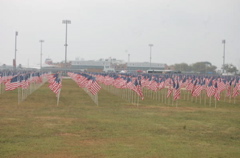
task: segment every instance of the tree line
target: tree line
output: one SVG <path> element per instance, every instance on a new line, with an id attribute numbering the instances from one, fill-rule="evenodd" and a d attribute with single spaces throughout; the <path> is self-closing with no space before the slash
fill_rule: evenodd
<path id="1" fill-rule="evenodd" d="M 176 71 L 180 71 L 184 73 L 202 73 L 213 74 L 217 73 L 217 67 L 213 65 L 209 62 L 195 62 L 197 63 L 190 64 L 184 63 L 180 63 L 169 66 Z M 237 74 L 238 70 L 237 67 L 232 64 L 225 64 L 222 68 L 226 73 Z"/>

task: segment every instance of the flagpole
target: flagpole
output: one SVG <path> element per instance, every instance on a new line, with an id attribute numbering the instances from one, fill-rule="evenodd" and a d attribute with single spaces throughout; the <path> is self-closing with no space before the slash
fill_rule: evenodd
<path id="1" fill-rule="evenodd" d="M 205 90 L 204 101 L 204 106 L 206 106 L 206 98 L 207 94 Z"/>
<path id="2" fill-rule="evenodd" d="M 226 99 L 226 89 L 224 92 L 224 103 Z"/>
<path id="3" fill-rule="evenodd" d="M 167 97 L 167 88 L 162 89 L 164 90 L 163 93 L 163 99 L 165 95 L 165 103 L 167 106 L 167 100 L 168 102 Z"/>
<path id="4" fill-rule="evenodd" d="M 98 98 L 98 94 L 97 92 L 96 97 L 97 107 L 99 105 Z"/>
<path id="5" fill-rule="evenodd" d="M 57 96 L 57 107 L 59 104 L 59 102 L 61 89 L 60 89 Z"/>
<path id="6" fill-rule="evenodd" d="M 211 100 L 212 96 L 210 96 L 209 106 L 211 107 Z"/>
<path id="7" fill-rule="evenodd" d="M 200 98 L 200 105 L 202 101 L 202 93 L 201 91 Z"/>
<path id="8" fill-rule="evenodd" d="M 60 95 L 62 87 L 61 87 L 58 93 L 57 98 L 57 107 L 59 105 Z M 60 83 L 62 83 L 62 71 L 60 75 L 59 73 L 60 80 Z"/>
<path id="9" fill-rule="evenodd" d="M 217 102 L 215 97 L 215 109 L 216 107 L 216 102 Z"/>
<path id="10" fill-rule="evenodd" d="M 232 99 L 231 94 L 230 92 L 229 99 L 229 103 L 231 103 L 231 97 Z"/>
<path id="11" fill-rule="evenodd" d="M 184 100 L 186 100 L 186 89 L 182 90 L 184 91 Z"/>
<path id="12" fill-rule="evenodd" d="M 137 108 L 139 105 L 139 100 L 140 96 L 137 96 Z"/>
<path id="13" fill-rule="evenodd" d="M 18 85 L 18 105 L 19 105 L 21 101 L 19 100 L 21 100 L 20 97 L 21 96 L 20 87 Z"/>

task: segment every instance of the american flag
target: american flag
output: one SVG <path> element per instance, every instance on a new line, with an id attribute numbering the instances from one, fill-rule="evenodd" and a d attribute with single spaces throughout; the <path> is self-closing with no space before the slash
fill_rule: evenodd
<path id="1" fill-rule="evenodd" d="M 240 92 L 240 84 L 239 83 L 235 83 L 234 86 L 233 90 L 232 97 L 235 97 L 239 95 L 240 94 L 239 90 Z"/>
<path id="2" fill-rule="evenodd" d="M 62 86 L 61 79 L 62 78 L 60 78 L 58 73 L 51 75 L 48 76 L 49 86 L 48 87 L 56 94 L 58 94 L 60 91 Z"/>
<path id="3" fill-rule="evenodd" d="M 189 79 L 187 84 L 186 87 L 187 90 L 192 91 L 192 90 L 194 87 L 194 80 Z"/>
<path id="4" fill-rule="evenodd" d="M 57 78 L 53 84 L 55 85 L 53 87 L 52 90 L 55 94 L 58 94 L 60 91 L 62 86 L 61 79 L 59 78 Z"/>
<path id="5" fill-rule="evenodd" d="M 135 89 L 134 88 L 134 84 L 133 86 L 132 79 L 131 78 L 127 78 L 126 87 L 131 90 Z"/>
<path id="6" fill-rule="evenodd" d="M 152 79 L 149 85 L 149 89 L 150 89 L 156 92 L 158 88 L 158 83 L 156 79 Z"/>
<path id="7" fill-rule="evenodd" d="M 133 90 L 140 96 L 143 101 L 144 97 L 142 90 L 141 83 L 141 81 L 137 79 L 136 79 L 134 83 L 134 87 L 135 86 Z"/>
<path id="8" fill-rule="evenodd" d="M 5 90 L 8 91 L 13 90 L 19 87 L 19 76 L 16 76 L 14 77 L 7 82 L 6 82 L 5 86 Z"/>
<path id="9" fill-rule="evenodd" d="M 160 90 L 165 88 L 165 79 L 163 77 L 160 81 L 159 85 L 158 86 L 159 91 Z"/>
<path id="10" fill-rule="evenodd" d="M 213 82 L 214 81 L 210 80 L 206 89 L 207 91 L 207 96 L 210 97 L 214 95 L 215 95 L 216 91 L 216 89 L 214 85 L 213 86 Z"/>
<path id="11" fill-rule="evenodd" d="M 226 96 L 230 97 L 231 96 L 232 88 L 232 80 L 226 83 L 226 87 L 227 91 Z"/>
<path id="12" fill-rule="evenodd" d="M 226 89 L 226 86 L 223 80 L 219 79 L 219 81 L 217 81 L 218 90 L 217 88 L 217 90 L 219 93 Z"/>
<path id="13" fill-rule="evenodd" d="M 214 87 L 216 90 L 214 96 L 219 102 L 220 99 L 220 91 L 218 91 L 218 88 L 217 81 L 214 86 Z"/>
<path id="14" fill-rule="evenodd" d="M 89 90 L 93 95 L 99 94 L 97 93 L 100 91 L 101 87 L 97 82 L 96 80 L 92 80 L 92 83 Z"/>
<path id="15" fill-rule="evenodd" d="M 200 95 L 203 88 L 203 86 L 202 81 L 199 81 L 196 85 L 192 93 L 193 94 L 191 95 L 196 97 Z"/>
<path id="16" fill-rule="evenodd" d="M 173 96 L 174 101 L 175 100 L 180 99 L 181 89 L 179 85 L 179 84 L 178 80 L 176 84 L 174 82 Z"/>
<path id="17" fill-rule="evenodd" d="M 173 85 L 172 85 L 170 80 L 168 87 L 167 98 L 169 98 L 173 91 Z"/>

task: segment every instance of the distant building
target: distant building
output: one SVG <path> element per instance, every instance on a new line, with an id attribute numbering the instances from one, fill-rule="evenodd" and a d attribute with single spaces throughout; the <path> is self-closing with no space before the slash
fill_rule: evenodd
<path id="1" fill-rule="evenodd" d="M 73 69 L 81 69 L 87 71 L 94 71 L 92 70 L 99 72 L 99 71 L 106 72 L 119 72 L 123 70 L 127 70 L 129 72 L 136 72 L 140 70 L 142 71 L 146 71 L 150 69 L 150 63 L 148 62 L 129 62 L 127 63 L 121 60 L 118 60 L 114 58 L 109 58 L 107 59 L 91 60 L 76 60 L 70 61 L 72 70 Z M 158 63 L 151 63 L 151 69 L 160 70 L 162 70 L 166 69 L 166 64 Z"/>
<path id="2" fill-rule="evenodd" d="M 11 65 L 8 65 L 4 64 L 0 66 L 0 70 L 13 70 L 15 68 Z"/>
<path id="3" fill-rule="evenodd" d="M 129 62 L 128 64 L 127 62 L 127 67 L 128 71 L 137 71 L 139 70 L 146 71 L 150 69 L 157 70 L 164 70 L 166 66 L 166 64 L 158 63 L 151 63 L 151 67 L 149 62 Z"/>
<path id="4" fill-rule="evenodd" d="M 45 63 L 45 64 L 52 65 L 53 63 L 53 62 L 50 58 L 46 58 Z"/>

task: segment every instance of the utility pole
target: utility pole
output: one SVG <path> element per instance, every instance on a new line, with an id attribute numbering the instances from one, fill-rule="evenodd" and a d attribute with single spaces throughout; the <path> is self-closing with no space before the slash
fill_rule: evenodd
<path id="1" fill-rule="evenodd" d="M 66 24 L 66 29 L 65 42 L 65 46 L 64 44 L 65 48 L 65 66 L 67 66 L 67 45 L 68 47 L 67 40 L 67 24 L 71 24 L 71 21 L 69 20 L 63 20 L 62 23 L 65 24 Z"/>
<path id="2" fill-rule="evenodd" d="M 223 46 L 223 74 L 225 71 L 225 46 L 226 40 L 224 40 L 226 39 L 222 40 Z"/>
<path id="3" fill-rule="evenodd" d="M 150 50 L 150 71 L 152 69 L 151 62 L 152 57 L 151 56 L 153 44 L 149 44 Z"/>
<path id="4" fill-rule="evenodd" d="M 42 43 L 45 41 L 43 40 L 38 41 L 41 43 L 41 47 L 40 56 L 40 71 L 42 68 Z"/>
<path id="5" fill-rule="evenodd" d="M 18 31 L 16 31 L 15 34 L 15 57 L 13 63 L 14 69 L 16 69 L 16 64 L 17 66 L 16 60 L 17 46 L 17 41 Z"/>

